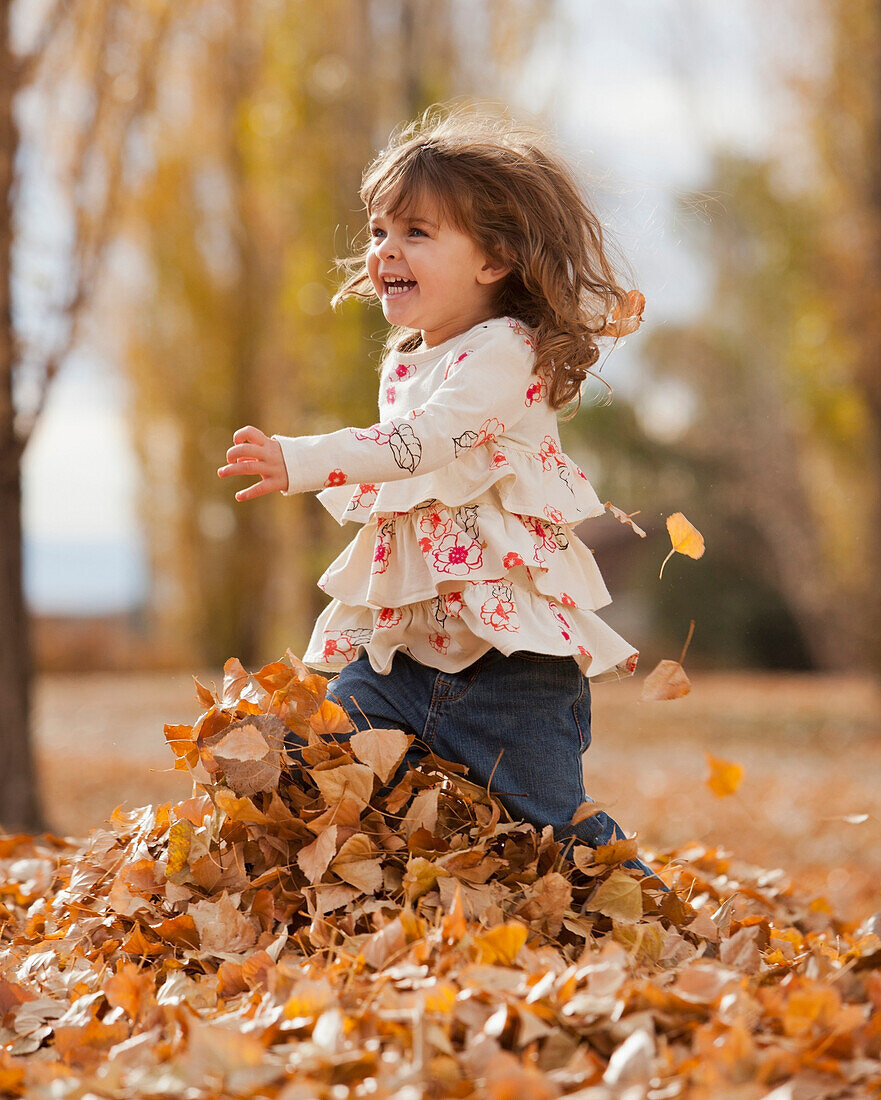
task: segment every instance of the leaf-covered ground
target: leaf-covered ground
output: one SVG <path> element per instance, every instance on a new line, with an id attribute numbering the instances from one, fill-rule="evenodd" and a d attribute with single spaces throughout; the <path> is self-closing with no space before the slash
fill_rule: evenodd
<path id="1" fill-rule="evenodd" d="M 203 714 L 194 725 L 170 725 L 166 732 L 178 765 L 198 778 L 192 794 L 178 802 L 118 811 L 83 843 L 54 836 L 0 838 L 0 1094 L 36 1097 L 278 1097 L 288 1100 L 352 1097 L 489 1097 L 496 1100 L 576 1096 L 589 1100 L 687 1097 L 790 1100 L 881 1095 L 881 931 L 871 916 L 858 925 L 840 920 L 825 901 L 797 895 L 780 871 L 762 871 L 699 844 L 657 854 L 656 864 L 672 889 L 665 894 L 619 865 L 633 852 L 627 842 L 596 851 L 577 844 L 570 864 L 551 834 L 508 820 L 501 807 L 448 762 L 434 760 L 387 786 L 408 741 L 395 731 L 358 733 L 346 747 L 332 740 L 344 716 L 323 698 L 324 682 L 290 658 L 249 675 L 232 661 L 218 693 L 199 685 Z M 294 730 L 304 748 L 286 759 L 279 745 L 286 729 Z"/>

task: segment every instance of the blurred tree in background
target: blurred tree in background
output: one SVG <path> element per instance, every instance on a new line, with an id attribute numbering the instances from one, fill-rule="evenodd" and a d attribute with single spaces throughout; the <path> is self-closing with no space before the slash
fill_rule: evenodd
<path id="1" fill-rule="evenodd" d="M 845 0 L 820 6 L 816 13 L 829 65 L 793 82 L 807 123 L 802 134 L 781 137 L 779 154 L 765 162 L 718 154 L 704 188 L 684 197 L 679 222 L 699 227 L 692 240 L 708 260 L 714 287 L 708 309 L 684 326 L 655 326 L 639 349 L 655 385 L 673 379 L 686 383 L 696 400 L 692 422 L 671 441 L 651 437 L 626 401 L 586 413 L 584 423 L 603 458 L 603 483 L 624 502 L 649 500 L 654 518 L 686 505 L 706 537 L 709 552 L 687 587 L 686 603 L 699 624 L 691 654 L 735 665 L 881 672 L 881 314 L 881 82 L 881 9 L 869 0 Z M 674 615 L 682 615 L 683 591 L 675 588 L 675 574 L 661 585 L 643 561 L 626 582 L 654 593 L 653 628 L 664 638 Z"/>
<path id="2" fill-rule="evenodd" d="M 78 345 L 96 295 L 120 201 L 128 140 L 152 98 L 155 66 L 168 24 L 168 12 L 160 7 L 146 11 L 141 4 L 100 0 L 70 5 L 59 0 L 35 8 L 0 2 L 0 623 L 0 696 L 3 700 L 0 727 L 0 827 L 37 831 L 42 823 L 30 737 L 31 661 L 22 572 L 21 459 L 44 410 L 52 383 L 68 354 Z M 60 255 L 48 255 L 40 219 L 27 209 L 23 175 L 37 163 L 49 177 L 57 212 L 68 223 Z"/>
<path id="3" fill-rule="evenodd" d="M 155 629 L 195 660 L 218 664 L 234 652 L 248 664 L 303 645 L 324 599 L 314 582 L 348 537 L 311 495 L 236 504 L 231 485 L 215 477 L 236 428 L 252 422 L 270 433 L 309 434 L 375 420 L 379 341 L 385 325 L 380 311 L 351 302 L 332 315 L 333 263 L 365 221 L 357 195 L 362 170 L 395 126 L 450 95 L 493 93 L 493 72 L 520 59 L 542 5 L 527 3 L 428 4 L 417 0 L 333 0 L 327 3 L 210 0 L 177 19 L 170 49 L 162 60 L 148 162 L 128 209 L 129 238 L 146 261 L 132 309 L 120 308 L 128 341 L 126 358 L 135 391 L 135 430 L 145 474 L 143 505 L 156 576 Z"/>

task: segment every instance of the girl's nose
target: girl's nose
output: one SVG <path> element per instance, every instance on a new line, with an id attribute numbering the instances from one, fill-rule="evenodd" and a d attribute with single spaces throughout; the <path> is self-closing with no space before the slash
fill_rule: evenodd
<path id="1" fill-rule="evenodd" d="M 400 254 L 397 242 L 386 236 L 380 243 L 379 254 L 382 258 L 392 258 Z"/>

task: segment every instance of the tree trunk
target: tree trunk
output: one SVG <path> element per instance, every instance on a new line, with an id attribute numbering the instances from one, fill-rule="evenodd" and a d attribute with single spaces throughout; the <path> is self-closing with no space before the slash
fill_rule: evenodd
<path id="1" fill-rule="evenodd" d="M 40 832 L 44 827 L 38 795 L 30 732 L 30 666 L 27 613 L 25 608 L 22 577 L 21 445 L 16 435 L 12 388 L 12 379 L 16 348 L 11 309 L 12 214 L 15 155 L 18 137 L 13 111 L 17 67 L 10 47 L 9 4 L 0 3 L 0 625 L 0 813 L 0 827 L 10 831 Z"/>

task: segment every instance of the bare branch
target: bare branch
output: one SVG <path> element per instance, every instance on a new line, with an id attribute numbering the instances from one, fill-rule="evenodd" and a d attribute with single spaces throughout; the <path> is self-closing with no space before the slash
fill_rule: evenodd
<path id="1" fill-rule="evenodd" d="M 110 149 L 105 205 L 99 216 L 81 206 L 76 211 L 76 221 L 73 292 L 65 310 L 70 322 L 66 338 L 48 359 L 42 377 L 36 402 L 28 416 L 17 423 L 17 434 L 23 447 L 27 445 L 46 403 L 50 387 L 62 364 L 77 343 L 91 288 L 99 272 L 111 239 L 121 198 L 120 182 L 125 163 L 125 139 L 133 124 L 151 109 L 155 101 L 157 61 L 171 25 L 172 7 L 167 4 L 148 47 L 142 56 L 137 79 L 137 92 L 121 121 L 114 141 L 107 143 Z M 82 140 L 73 163 L 71 193 L 75 194 L 84 177 L 90 156 L 95 154 L 95 136 L 100 130 L 100 120 L 96 120 L 92 141 Z M 98 104 L 107 105 L 110 97 L 106 90 L 107 74 L 103 66 L 103 48 L 95 59 L 95 86 L 104 89 L 97 97 Z M 108 42 L 106 33 L 102 38 L 102 47 Z M 109 19 L 102 26 L 106 30 Z"/>

